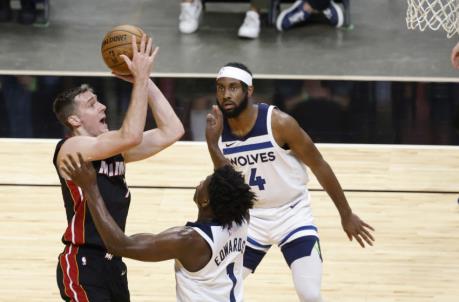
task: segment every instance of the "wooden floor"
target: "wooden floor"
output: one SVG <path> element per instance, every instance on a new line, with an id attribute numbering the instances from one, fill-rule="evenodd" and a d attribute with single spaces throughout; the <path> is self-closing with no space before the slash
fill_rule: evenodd
<path id="1" fill-rule="evenodd" d="M 337 212 L 326 194 L 320 191 L 312 192 L 313 210 L 320 233 L 324 259 L 323 294 L 325 301 L 376 301 L 457 302 L 459 294 L 459 216 L 458 193 L 449 192 L 459 190 L 457 178 L 459 149 L 413 147 L 407 150 L 388 147 L 340 146 L 318 146 L 336 169 L 338 176 L 346 188 L 359 191 L 346 194 L 355 212 L 376 228 L 376 245 L 362 250 L 355 242 L 349 242 L 342 230 Z M 0 172 L 0 301 L 59 301 L 55 277 L 57 256 L 63 247 L 59 240 L 65 227 L 65 216 L 59 186 L 29 186 L 33 183 L 53 185 L 58 181 L 52 177 L 51 155 L 55 141 L 0 140 L 0 160 L 5 164 Z M 193 188 L 155 188 L 146 186 L 167 186 L 164 180 L 169 180 L 169 187 L 190 186 L 198 183 L 201 177 L 209 172 L 210 164 L 204 164 L 206 156 L 204 145 L 181 144 L 140 166 L 128 166 L 128 181 L 132 187 L 132 204 L 127 225 L 127 233 L 154 232 L 195 219 L 196 211 L 192 198 Z M 277 248 L 272 248 L 255 274 L 249 277 L 245 283 L 245 301 L 297 301 L 287 266 Z M 172 262 L 146 263 L 127 260 L 132 301 L 175 301 L 175 284 Z M 405 181 L 403 188 L 399 188 L 391 175 L 399 173 L 398 182 Z M 412 155 L 404 161 L 401 153 L 408 151 Z M 174 182 L 166 170 L 178 176 Z M 371 192 L 378 189 L 395 192 Z M 389 171 L 381 180 L 383 170 Z M 352 170 L 353 165 L 359 172 Z"/>

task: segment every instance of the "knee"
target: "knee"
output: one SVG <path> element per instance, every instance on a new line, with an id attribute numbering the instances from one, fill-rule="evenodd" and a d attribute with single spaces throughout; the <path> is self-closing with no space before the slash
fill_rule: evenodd
<path id="1" fill-rule="evenodd" d="M 315 287 L 307 286 L 303 285 L 299 290 L 297 287 L 297 293 L 301 302 L 322 302 L 321 298 L 320 289 Z"/>

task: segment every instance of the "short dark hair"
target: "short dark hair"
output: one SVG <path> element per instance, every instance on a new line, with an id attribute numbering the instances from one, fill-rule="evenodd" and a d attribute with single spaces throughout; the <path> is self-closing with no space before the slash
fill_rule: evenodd
<path id="1" fill-rule="evenodd" d="M 242 173 L 238 172 L 230 165 L 226 165 L 217 169 L 216 169 L 211 177 L 208 187 L 209 200 L 210 206 L 215 216 L 216 221 L 225 228 L 230 228 L 233 222 L 239 225 L 241 225 L 243 221 L 249 217 L 249 209 L 252 208 L 256 198 L 249 185 L 245 183 Z"/>
<path id="2" fill-rule="evenodd" d="M 223 67 L 233 67 L 241 69 L 247 72 L 252 76 L 254 75 L 252 73 L 247 66 L 241 63 L 237 62 L 229 62 Z M 247 92 L 248 90 L 248 85 L 245 83 L 241 81 L 240 81 L 242 85 L 244 92 Z"/>
<path id="3" fill-rule="evenodd" d="M 76 96 L 87 91 L 94 91 L 90 86 L 86 84 L 79 85 L 81 86 L 68 89 L 61 93 L 57 96 L 53 103 L 53 111 L 60 123 L 72 130 L 71 125 L 67 122 L 68 117 L 74 113 L 74 101 Z"/>

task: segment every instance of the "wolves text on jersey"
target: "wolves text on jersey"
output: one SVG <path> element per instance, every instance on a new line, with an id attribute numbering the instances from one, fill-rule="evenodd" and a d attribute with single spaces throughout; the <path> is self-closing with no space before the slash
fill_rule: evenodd
<path id="1" fill-rule="evenodd" d="M 236 166 L 243 166 L 256 164 L 260 162 L 264 163 L 273 161 L 276 159 L 275 154 L 272 150 L 268 152 L 259 152 L 261 153 L 243 155 L 230 158 L 231 165 Z"/>

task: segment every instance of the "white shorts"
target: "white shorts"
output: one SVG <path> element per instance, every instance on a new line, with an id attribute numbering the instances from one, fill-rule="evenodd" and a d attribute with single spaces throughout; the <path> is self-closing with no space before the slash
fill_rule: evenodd
<path id="1" fill-rule="evenodd" d="M 310 206 L 309 202 L 301 199 L 282 206 L 278 208 L 255 208 L 250 210 L 250 220 L 248 234 L 248 246 L 255 249 L 260 250 L 267 251 L 272 244 L 276 244 L 280 247 L 300 237 L 310 236 L 314 236 L 318 237 L 317 227 L 314 225 Z"/>
<path id="2" fill-rule="evenodd" d="M 286 261 L 289 266 L 297 259 L 304 257 L 310 256 L 315 246 L 321 259 L 320 245 L 317 228 L 313 223 L 312 215 L 309 203 L 303 199 L 276 208 L 255 208 L 250 211 L 250 218 L 247 243 L 244 255 L 244 266 L 254 272 L 256 268 L 259 264 L 273 243 L 278 245 L 282 252 Z"/>

